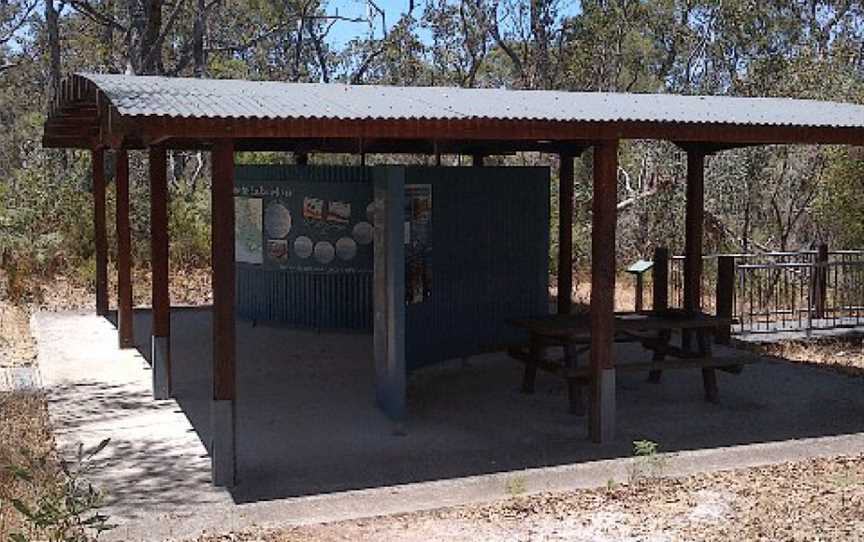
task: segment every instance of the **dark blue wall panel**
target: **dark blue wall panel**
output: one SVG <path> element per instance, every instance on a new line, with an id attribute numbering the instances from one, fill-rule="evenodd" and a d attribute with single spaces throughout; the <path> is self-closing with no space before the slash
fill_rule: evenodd
<path id="1" fill-rule="evenodd" d="M 269 268 L 265 265 L 256 265 L 237 263 L 237 311 L 240 318 L 258 321 L 280 322 L 290 326 L 316 329 L 372 331 L 372 276 L 371 265 L 365 270 L 299 271 Z M 238 165 L 235 174 L 236 193 L 242 187 L 295 186 L 321 183 L 323 192 L 328 192 L 338 199 L 340 183 L 352 183 L 347 193 L 354 197 L 358 194 L 357 185 L 361 185 L 360 200 L 372 202 L 372 190 L 370 169 L 355 167 L 252 165 Z M 294 221 L 303 220 L 295 210 Z"/>
<path id="2" fill-rule="evenodd" d="M 485 352 L 506 345 L 525 341 L 525 336 L 506 322 L 511 319 L 548 314 L 549 178 L 548 168 L 489 167 L 467 168 L 407 168 L 406 184 L 433 184 L 432 241 L 432 279 L 431 296 L 422 303 L 408 305 L 406 312 L 406 359 L 409 370 L 448 359 Z"/>
<path id="3" fill-rule="evenodd" d="M 511 319 L 548 314 L 549 168 L 488 167 L 480 168 L 437 168 L 407 167 L 405 184 L 432 184 L 432 266 L 430 295 L 423 302 L 406 305 L 405 361 L 409 370 L 452 358 L 476 354 L 525 340 L 524 334 L 506 323 Z M 372 273 L 310 273 L 265 268 L 261 266 L 238 264 L 237 306 L 240 318 L 281 322 L 292 326 L 322 329 L 350 329 L 372 332 Z M 237 184 L 302 181 L 367 183 L 371 194 L 371 168 L 300 166 L 237 166 Z"/>

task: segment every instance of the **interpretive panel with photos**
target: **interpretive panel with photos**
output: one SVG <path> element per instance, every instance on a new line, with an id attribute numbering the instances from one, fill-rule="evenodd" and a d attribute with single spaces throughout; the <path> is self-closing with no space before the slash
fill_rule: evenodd
<path id="1" fill-rule="evenodd" d="M 374 216 L 371 188 L 368 183 L 350 182 L 288 181 L 239 181 L 235 187 L 236 237 L 236 262 L 263 266 L 270 269 L 311 272 L 367 272 L 372 270 L 372 239 Z"/>

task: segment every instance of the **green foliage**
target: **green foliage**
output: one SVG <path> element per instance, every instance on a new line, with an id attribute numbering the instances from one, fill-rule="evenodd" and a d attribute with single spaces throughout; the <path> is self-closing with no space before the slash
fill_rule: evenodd
<path id="1" fill-rule="evenodd" d="M 205 2 L 206 13 L 197 12 L 198 3 L 155 0 L 144 14 L 107 2 L 89 2 L 89 10 L 65 9 L 59 13 L 59 43 L 53 43 L 41 9 L 28 11 L 31 2 L 11 0 L 0 5 L 0 162 L 0 267 L 9 276 L 11 294 L 27 299 L 35 281 L 62 272 L 89 284 L 93 255 L 88 153 L 41 150 L 40 139 L 54 73 L 78 71 L 157 73 L 174 76 L 237 77 L 272 80 L 648 92 L 788 96 L 859 102 L 864 94 L 864 11 L 858 3 L 841 0 L 778 2 L 683 0 L 583 0 L 576 9 L 561 0 L 434 0 L 412 3 L 408 13 L 370 11 L 356 18 L 337 13 L 340 1 L 313 0 Z M 821 238 L 835 247 L 860 248 L 864 242 L 860 196 L 864 167 L 859 155 L 832 149 L 765 147 L 727 151 L 709 159 L 706 180 L 706 250 L 753 251 L 760 248 L 795 249 Z M 618 261 L 649 257 L 654 247 L 661 244 L 681 253 L 685 166 L 682 152 L 671 144 L 639 141 L 622 144 L 619 173 Z M 208 265 L 210 220 L 207 153 L 171 152 L 171 260 L 174 267 Z M 133 151 L 131 169 L 133 261 L 143 264 L 149 259 L 149 203 L 145 157 Z M 576 164 L 574 260 L 583 270 L 590 264 L 591 170 L 589 151 Z M 548 164 L 551 157 L 529 153 L 499 159 L 503 163 Z M 273 163 L 290 162 L 283 153 L 247 153 L 239 159 Z M 312 162 L 356 163 L 356 156 L 318 156 Z M 557 208 L 550 219 L 552 254 L 557 254 Z M 112 190 L 109 184 L 108 241 L 113 245 Z M 60 67 L 52 63 L 53 45 L 60 51 Z M 369 156 L 369 164 L 394 159 Z M 423 163 L 422 157 L 402 158 L 406 162 Z M 149 13 L 160 13 L 159 21 L 148 21 Z M 550 257 L 550 268 L 556 272 L 557 258 Z"/>
<path id="2" fill-rule="evenodd" d="M 843 149 L 835 151 L 828 167 L 820 182 L 820 191 L 814 206 L 821 225 L 824 229 L 824 236 L 832 248 L 859 248 L 864 246 L 864 156 L 860 151 Z"/>
<path id="3" fill-rule="evenodd" d="M 46 540 L 50 542 L 88 542 L 114 527 L 107 516 L 98 512 L 103 503 L 103 496 L 85 478 L 94 466 L 94 457 L 108 445 L 110 439 L 106 439 L 90 450 L 85 450 L 80 443 L 74 461 L 60 461 L 60 482 L 55 486 L 46 488 L 39 474 L 51 468 L 52 460 L 47 456 L 34 456 L 27 448 L 19 451 L 27 463 L 23 465 L 10 465 L 5 468 L 16 478 L 26 486 L 31 486 L 32 492 L 39 496 L 36 502 L 27 502 L 20 498 L 12 498 L 11 503 L 14 508 L 25 520 L 29 528 L 27 532 L 11 534 L 12 542 L 22 542 L 32 540 Z"/>
<path id="4" fill-rule="evenodd" d="M 661 477 L 666 464 L 666 459 L 662 456 L 658 454 L 659 446 L 656 442 L 647 439 L 633 441 L 633 449 L 634 461 L 631 465 L 629 475 L 631 483 L 639 482 L 648 479 L 655 479 Z"/>
<path id="5" fill-rule="evenodd" d="M 89 195 L 86 191 L 85 162 L 77 160 L 68 161 L 64 170 L 58 170 L 56 158 L 43 151 L 34 150 L 26 159 L 27 166 L 14 170 L 6 183 L 0 183 L 0 263 L 9 281 L 9 292 L 12 297 L 24 297 L 31 293 L 32 280 L 61 271 L 66 271 L 92 256 L 92 213 Z"/>
<path id="6" fill-rule="evenodd" d="M 651 457 L 656 455 L 659 447 L 657 443 L 649 440 L 637 440 L 633 442 L 633 455 L 637 457 Z"/>

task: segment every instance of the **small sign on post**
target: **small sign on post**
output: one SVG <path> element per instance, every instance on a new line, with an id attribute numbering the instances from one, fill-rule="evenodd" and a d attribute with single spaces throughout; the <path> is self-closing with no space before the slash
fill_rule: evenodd
<path id="1" fill-rule="evenodd" d="M 640 313 L 643 309 L 644 285 L 644 274 L 653 268 L 654 263 L 652 261 L 644 260 L 639 260 L 627 267 L 626 272 L 634 276 L 635 280 L 635 311 Z"/>

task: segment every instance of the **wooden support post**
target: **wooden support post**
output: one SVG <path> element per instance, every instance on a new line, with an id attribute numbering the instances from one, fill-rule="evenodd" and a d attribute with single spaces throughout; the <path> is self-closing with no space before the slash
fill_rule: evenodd
<path id="1" fill-rule="evenodd" d="M 170 321 L 169 274 L 168 201 L 166 149 L 162 145 L 149 148 L 150 204 L 152 288 L 151 292 L 152 304 L 152 318 L 151 357 L 153 372 L 153 391 L 155 399 L 168 399 L 171 395 Z"/>
<path id="2" fill-rule="evenodd" d="M 614 140 L 600 143 L 594 147 L 594 165 L 592 217 L 592 266 L 590 308 L 591 342 L 590 360 L 592 373 L 591 408 L 589 419 L 589 433 L 592 440 L 597 443 L 610 441 L 614 437 L 615 425 L 615 406 L 614 321 L 614 301 L 616 266 L 617 182 L 618 142 Z"/>
<path id="3" fill-rule="evenodd" d="M 483 167 L 484 163 L 485 155 L 478 153 L 474 153 L 476 154 L 472 154 L 472 165 L 476 167 Z"/>
<path id="4" fill-rule="evenodd" d="M 131 240 L 129 194 L 129 171 L 128 154 L 126 150 L 118 150 L 116 158 L 116 209 L 117 259 L 116 257 L 118 308 L 117 313 L 119 345 L 121 349 L 134 347 L 133 309 L 132 302 L 131 266 Z"/>
<path id="5" fill-rule="evenodd" d="M 821 243 L 817 246 L 816 259 L 816 264 L 813 275 L 815 278 L 814 298 L 815 314 L 815 318 L 820 319 L 825 318 L 826 310 L 828 269 L 826 264 L 828 263 L 828 247 L 826 243 Z"/>
<path id="6" fill-rule="evenodd" d="M 307 153 L 303 152 L 295 152 L 294 155 L 296 165 L 308 165 L 309 157 Z"/>
<path id="7" fill-rule="evenodd" d="M 570 314 L 572 307 L 573 273 L 573 243 L 572 232 L 574 203 L 573 199 L 574 167 L 574 157 L 569 154 L 561 154 L 559 158 L 559 236 L 557 305 L 559 314 Z"/>
<path id="8" fill-rule="evenodd" d="M 107 316 L 109 311 L 108 279 L 107 266 L 108 259 L 107 252 L 106 207 L 106 190 L 104 149 L 100 148 L 92 150 L 92 165 L 94 208 L 94 229 L 95 263 L 96 313 L 100 316 Z"/>
<path id="9" fill-rule="evenodd" d="M 705 154 L 703 149 L 696 147 L 687 150 L 687 170 L 685 236 L 684 295 L 684 308 L 687 312 L 696 313 L 701 311 L 702 254 L 703 249 L 704 209 L 704 176 Z M 706 399 L 714 403 L 718 400 L 716 373 L 713 368 L 703 368 L 702 373 Z M 682 332 L 682 348 L 689 349 L 693 346 L 693 332 Z"/>
<path id="10" fill-rule="evenodd" d="M 653 311 L 658 314 L 662 314 L 668 311 L 669 305 L 668 301 L 669 283 L 669 252 L 667 248 L 663 247 L 656 247 L 654 252 L 652 272 L 653 306 Z M 662 371 L 652 369 L 649 373 L 648 381 L 658 383 L 662 375 Z M 665 360 L 665 353 L 662 349 L 658 349 L 653 356 L 654 362 L 659 362 Z M 669 337 L 665 335 L 661 337 L 668 344 Z"/>
<path id="11" fill-rule="evenodd" d="M 634 275 L 635 281 L 635 311 L 639 312 L 643 311 L 644 299 L 644 276 L 641 272 Z"/>
<path id="12" fill-rule="evenodd" d="M 236 450 L 235 431 L 236 365 L 234 226 L 234 144 L 232 140 L 219 140 L 214 145 L 212 155 L 212 177 L 211 200 L 212 226 L 212 279 L 213 299 L 212 322 L 213 344 L 213 401 L 211 410 L 212 440 L 210 449 L 213 469 L 213 484 L 219 486 L 233 486 L 235 482 L 235 454 Z"/>
<path id="13" fill-rule="evenodd" d="M 684 309 L 689 312 L 699 312 L 701 308 L 701 290 L 704 214 L 704 152 L 700 149 L 692 149 L 687 151 L 688 162 L 687 171 L 686 200 L 684 283 Z"/>
<path id="14" fill-rule="evenodd" d="M 716 316 L 731 319 L 733 315 L 735 280 L 735 261 L 733 256 L 724 255 L 719 257 L 718 262 L 718 271 L 716 289 Z M 730 343 L 731 335 L 731 322 L 730 324 L 721 326 L 715 331 L 715 343 L 726 345 Z"/>

